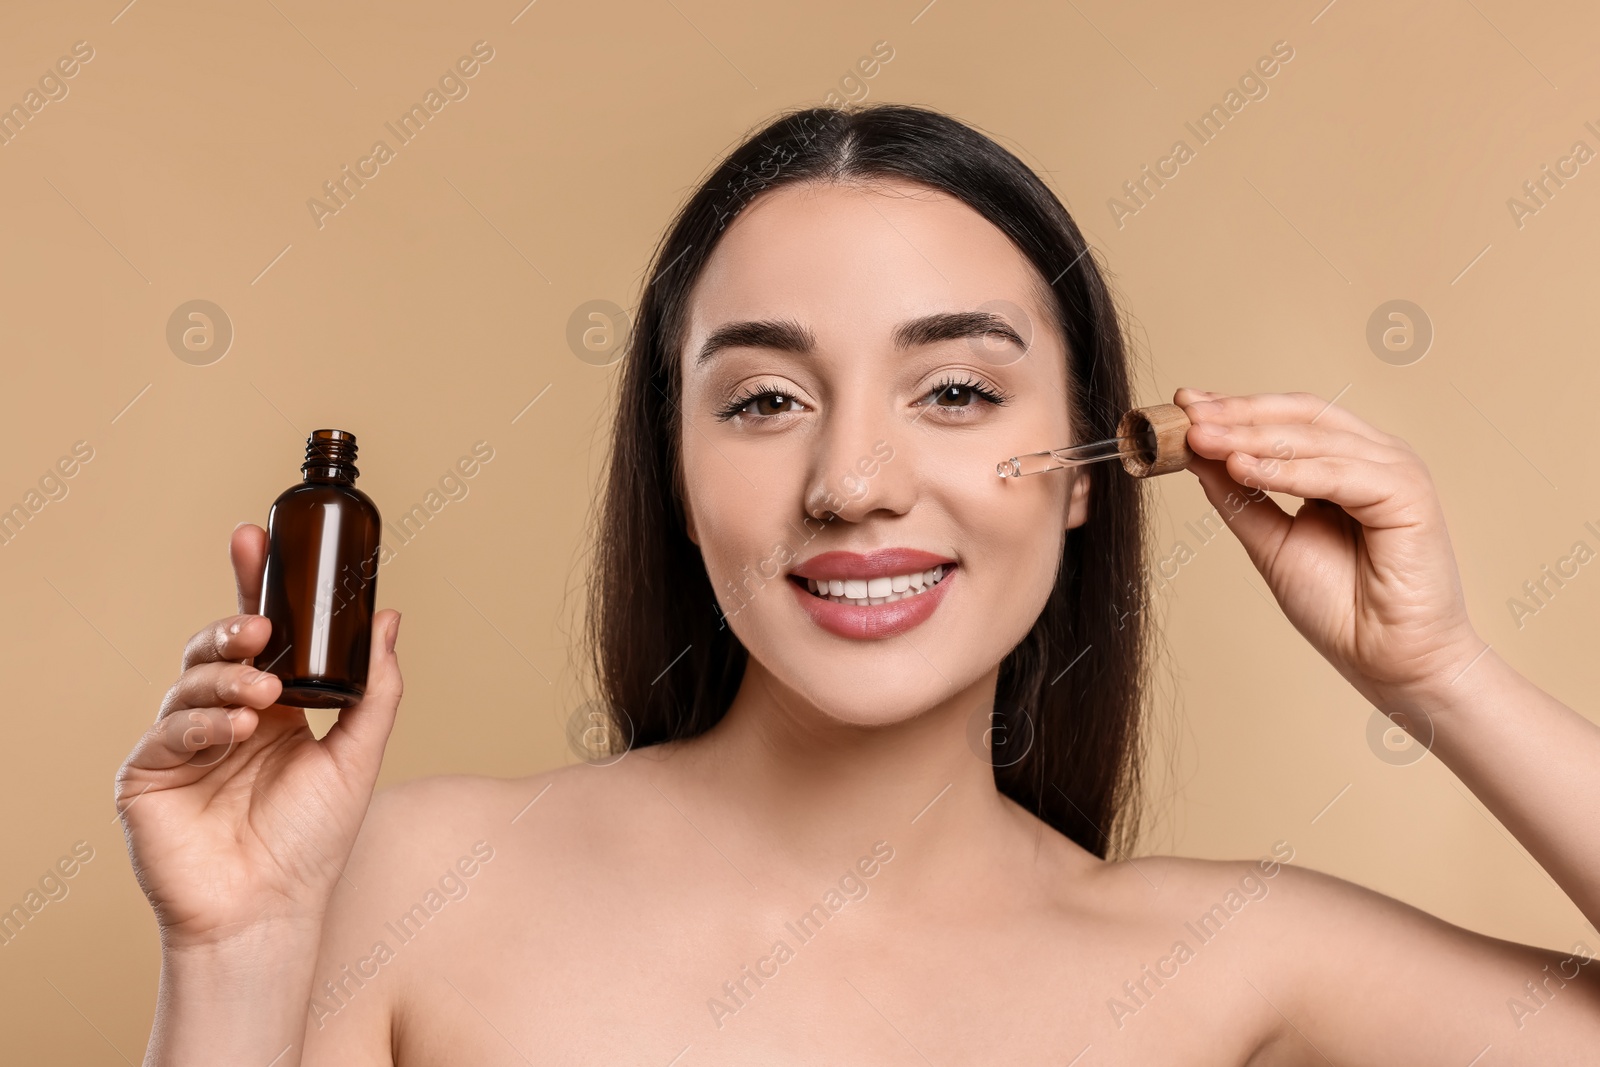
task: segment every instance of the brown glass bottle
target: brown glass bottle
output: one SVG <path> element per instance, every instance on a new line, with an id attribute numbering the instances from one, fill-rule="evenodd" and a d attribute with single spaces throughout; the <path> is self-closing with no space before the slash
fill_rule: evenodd
<path id="1" fill-rule="evenodd" d="M 277 703 L 293 707 L 328 709 L 352 706 L 362 698 L 366 686 L 380 542 L 380 515 L 373 501 L 355 486 L 356 439 L 353 434 L 338 429 L 318 429 L 308 437 L 302 482 L 284 491 L 273 504 L 268 518 L 268 547 L 263 578 L 261 612 L 273 625 L 266 647 L 253 659 L 256 668 L 278 675 L 284 687 Z"/>

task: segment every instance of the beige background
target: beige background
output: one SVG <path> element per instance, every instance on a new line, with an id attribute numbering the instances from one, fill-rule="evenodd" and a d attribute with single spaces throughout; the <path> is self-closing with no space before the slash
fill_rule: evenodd
<path id="1" fill-rule="evenodd" d="M 95 455 L 0 553 L 0 667 L 6 680 L 0 905 L 14 904 L 80 839 L 95 856 L 0 956 L 6 1047 L 18 1062 L 136 1063 L 148 1033 L 159 961 L 155 926 L 128 865 L 111 798 L 113 771 L 156 710 L 191 632 L 234 608 L 226 539 L 293 481 L 307 432 L 331 424 L 359 434 L 363 487 L 390 517 L 418 503 L 474 441 L 489 441 L 495 457 L 380 574 L 379 605 L 403 609 L 407 693 L 380 785 L 447 771 L 516 776 L 570 761 L 562 723 L 584 695 L 568 642 L 582 604 L 583 540 L 617 369 L 579 361 L 565 339 L 569 315 L 590 299 L 634 307 L 645 258 L 679 202 L 725 150 L 782 107 L 843 95 L 929 104 L 985 128 L 1042 173 L 1084 227 L 1119 289 L 1144 364 L 1140 397 L 1160 401 L 1180 384 L 1233 392 L 1302 389 L 1334 397 L 1428 458 L 1445 502 L 1476 624 L 1503 655 L 1559 697 L 1593 716 L 1600 563 L 1590 563 L 1519 629 L 1506 602 L 1580 540 L 1600 549 L 1600 495 L 1592 468 L 1593 325 L 1600 163 L 1590 163 L 1519 229 L 1505 202 L 1600 124 L 1599 13 L 1585 4 L 1305 2 L 981 5 L 962 1 L 751 5 L 709 0 L 431 4 L 101 0 L 6 7 L 0 19 L 0 103 L 18 100 L 77 40 L 96 55 L 0 154 L 4 416 L 0 420 L 0 505 L 10 506 L 81 439 Z M 1149 851 L 1250 858 L 1288 840 L 1299 863 L 1354 879 L 1476 930 L 1559 948 L 1595 935 L 1544 874 L 1431 755 L 1404 767 L 1380 761 L 1366 739 L 1371 709 L 1286 625 L 1230 536 L 1202 547 L 1185 526 L 1209 507 L 1185 474 L 1160 483 L 1156 556 L 1194 551 L 1161 596 L 1166 649 Z M 495 50 L 469 87 L 320 230 L 305 205 L 479 39 Z M 1430 352 L 1408 367 L 1380 362 L 1364 338 L 1369 314 L 1397 297 L 1420 304 L 1437 330 Z M 206 367 L 180 362 L 165 340 L 168 316 L 193 298 L 216 302 L 237 331 L 226 357 Z M 1280 39 L 1296 54 L 1214 142 L 1201 147 L 1185 129 Z M 1182 136 L 1197 156 L 1121 229 L 1106 202 Z M 881 39 L 895 54 L 869 81 L 845 79 Z"/>

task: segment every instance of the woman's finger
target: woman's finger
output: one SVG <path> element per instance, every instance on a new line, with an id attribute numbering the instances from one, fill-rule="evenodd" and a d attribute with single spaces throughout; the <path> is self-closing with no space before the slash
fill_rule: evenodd
<path id="1" fill-rule="evenodd" d="M 1365 437 L 1375 442 L 1392 447 L 1405 447 L 1400 439 L 1376 429 L 1346 409 L 1311 393 L 1266 393 L 1247 396 L 1225 396 L 1181 405 L 1192 422 L 1209 422 L 1236 425 L 1300 424 L 1317 423 Z"/>
<path id="2" fill-rule="evenodd" d="M 1264 460 L 1270 458 L 1286 459 L 1325 456 L 1345 456 L 1377 463 L 1405 463 L 1415 454 L 1381 443 L 1361 435 L 1329 426 L 1304 424 L 1233 425 L 1211 422 L 1198 422 L 1191 426 L 1186 439 L 1192 450 L 1206 458 L 1224 460 L 1233 451 L 1245 452 Z"/>
<path id="3" fill-rule="evenodd" d="M 241 743 L 253 735 L 259 722 L 259 714 L 251 708 L 191 708 L 166 716 L 145 733 L 125 763 L 123 770 L 162 771 L 186 765 L 196 769 L 195 778 L 202 777 L 205 770 L 218 764 Z"/>
<path id="4" fill-rule="evenodd" d="M 344 773 L 375 780 L 384 748 L 396 717 L 398 705 L 403 694 L 403 684 L 395 648 L 401 613 L 392 609 L 386 609 L 374 615 L 372 640 L 370 646 L 367 684 L 363 698 L 357 705 L 340 711 L 337 721 L 321 741 L 327 752 Z"/>
<path id="5" fill-rule="evenodd" d="M 1273 492 L 1282 492 L 1308 499 L 1323 499 L 1339 506 L 1365 527 L 1379 529 L 1411 525 L 1420 520 L 1407 506 L 1419 496 L 1405 491 L 1406 469 L 1398 466 L 1339 456 L 1258 460 L 1245 452 L 1234 452 L 1225 460 L 1229 476 L 1243 484 Z"/>
<path id="6" fill-rule="evenodd" d="M 245 614 L 258 614 L 267 546 L 266 530 L 247 522 L 236 527 L 230 540 L 230 557 L 235 574 L 238 605 L 238 612 Z"/>
<path id="7" fill-rule="evenodd" d="M 182 660 L 182 671 L 201 664 L 220 661 L 239 661 L 252 658 L 264 648 L 271 631 L 271 622 L 260 615 L 233 615 L 212 622 L 191 637 L 185 647 Z"/>
<path id="8" fill-rule="evenodd" d="M 1266 562 L 1272 558 L 1291 528 L 1292 519 L 1261 487 L 1242 484 L 1234 479 L 1223 461 L 1201 458 L 1191 462 L 1188 469 L 1196 475 L 1208 499 L 1244 548 L 1253 563 L 1264 572 Z"/>
<path id="9" fill-rule="evenodd" d="M 185 710 L 224 707 L 236 705 L 262 709 L 272 706 L 282 694 L 282 681 L 274 675 L 239 662 L 217 662 L 200 664 L 184 671 L 163 702 L 160 716 L 165 717 Z"/>

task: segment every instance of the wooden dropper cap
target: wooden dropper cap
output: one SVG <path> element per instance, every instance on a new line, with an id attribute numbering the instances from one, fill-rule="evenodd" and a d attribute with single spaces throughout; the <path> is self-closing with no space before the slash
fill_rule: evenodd
<path id="1" fill-rule="evenodd" d="M 1185 469 L 1195 457 L 1185 441 L 1191 423 L 1181 407 L 1171 404 L 1160 404 L 1132 409 L 1124 414 L 1118 424 L 1117 437 L 1125 439 L 1120 447 L 1120 458 L 1125 470 L 1134 477 L 1144 478 Z"/>

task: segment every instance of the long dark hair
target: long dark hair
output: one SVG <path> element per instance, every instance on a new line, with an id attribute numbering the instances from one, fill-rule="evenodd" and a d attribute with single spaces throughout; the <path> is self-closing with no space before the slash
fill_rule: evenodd
<path id="1" fill-rule="evenodd" d="M 816 107 L 786 112 L 733 150 L 685 204 L 655 251 L 626 354 L 602 501 L 597 509 L 586 638 L 601 701 L 622 744 L 636 747 L 700 735 L 723 717 L 740 684 L 748 653 L 724 622 L 698 548 L 687 538 L 679 472 L 680 356 L 690 291 L 728 223 L 759 193 L 791 182 L 899 178 L 934 187 L 969 205 L 1009 237 L 1048 283 L 1055 323 L 1065 340 L 1076 440 L 1108 438 L 1131 403 L 1127 351 L 1110 291 L 1078 228 L 1058 199 L 1029 167 L 986 135 L 947 115 L 915 106 L 885 104 L 862 107 Z M 1001 664 L 994 714 L 995 782 L 1003 793 L 1096 856 L 1130 847 L 1137 830 L 1147 636 L 1144 506 L 1138 484 L 1111 463 L 1090 466 L 1089 519 L 1067 534 L 1055 587 L 1030 632 Z"/>

